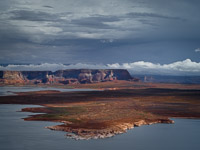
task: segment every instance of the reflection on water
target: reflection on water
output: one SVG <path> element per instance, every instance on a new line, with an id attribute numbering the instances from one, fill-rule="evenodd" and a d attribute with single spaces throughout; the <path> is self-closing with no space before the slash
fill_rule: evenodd
<path id="1" fill-rule="evenodd" d="M 173 119 L 175 122 L 175 124 L 158 124 L 147 126 L 138 127 L 131 130 L 124 134 L 118 135 L 112 138 L 95 140 L 89 140 L 77 141 L 70 139 L 66 138 L 64 132 L 56 131 L 52 131 L 43 127 L 47 126 L 54 125 L 58 123 L 35 121 L 24 121 L 20 118 L 26 117 L 32 113 L 24 112 L 15 112 L 20 110 L 25 107 L 37 107 L 39 106 L 27 105 L 0 105 L 0 149 L 5 150 L 40 150 L 44 149 L 53 150 L 124 150 L 189 150 L 200 150 L 200 145 L 199 141 L 200 137 L 200 120 L 190 119 Z"/>

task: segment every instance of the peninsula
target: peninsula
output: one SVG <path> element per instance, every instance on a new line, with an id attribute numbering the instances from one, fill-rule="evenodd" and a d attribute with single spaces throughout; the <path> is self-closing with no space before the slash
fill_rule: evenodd
<path id="1" fill-rule="evenodd" d="M 130 75 L 127 70 L 63 70 L 65 71 L 51 72 L 37 72 L 1 71 L 1 84 L 5 86 L 6 85 L 25 86 L 23 85 L 52 86 L 58 86 L 64 88 L 79 88 L 102 89 L 98 91 L 84 91 L 70 92 L 48 91 L 26 92 L 21 92 L 16 95 L 0 97 L 0 104 L 32 104 L 41 105 L 45 107 L 31 108 L 25 108 L 21 111 L 40 113 L 23 119 L 27 121 L 49 121 L 58 122 L 59 125 L 47 127 L 49 129 L 63 131 L 67 132 L 68 137 L 76 139 L 93 139 L 111 137 L 117 134 L 124 133 L 129 129 L 143 125 L 148 125 L 156 123 L 173 123 L 173 121 L 168 118 L 176 117 L 193 118 L 200 118 L 200 85 L 167 84 L 161 83 L 146 83 L 139 81 L 132 77 Z M 76 83 L 69 81 L 69 80 L 76 80 Z"/>

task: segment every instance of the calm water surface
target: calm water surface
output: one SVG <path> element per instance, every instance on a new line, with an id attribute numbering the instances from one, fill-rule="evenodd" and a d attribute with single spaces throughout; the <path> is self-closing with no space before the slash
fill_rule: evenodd
<path id="1" fill-rule="evenodd" d="M 93 89 L 65 89 L 61 88 L 45 87 L 27 87 L 29 86 L 25 87 L 17 87 L 5 86 L 1 86 L 0 89 L 0 96 L 15 95 L 16 95 L 15 92 L 23 92 L 38 91 L 51 90 L 55 90 L 63 92 L 72 91 L 97 91 Z"/>
<path id="2" fill-rule="evenodd" d="M 77 141 L 70 139 L 66 138 L 64 132 L 57 131 L 53 131 L 44 128 L 45 126 L 56 125 L 57 123 L 38 121 L 25 121 L 20 118 L 28 117 L 26 116 L 33 114 L 26 112 L 16 112 L 26 107 L 39 107 L 32 105 L 4 105 L 0 105 L 0 150 L 62 150 L 200 150 L 200 120 L 188 119 L 173 119 L 175 122 L 175 124 L 158 124 L 147 126 L 138 127 L 128 131 L 128 133 L 115 136 L 115 137 L 106 139 Z"/>

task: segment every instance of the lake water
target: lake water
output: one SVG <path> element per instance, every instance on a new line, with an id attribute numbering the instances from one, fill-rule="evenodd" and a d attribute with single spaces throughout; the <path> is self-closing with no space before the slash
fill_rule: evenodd
<path id="1" fill-rule="evenodd" d="M 157 124 L 145 126 L 138 127 L 128 131 L 127 133 L 115 136 L 111 138 L 94 140 L 86 140 L 78 141 L 71 139 L 66 138 L 65 133 L 60 131 L 53 131 L 44 128 L 45 126 L 56 125 L 57 123 L 38 121 L 25 121 L 20 118 L 28 117 L 26 116 L 33 114 L 26 112 L 16 112 L 26 107 L 39 107 L 32 105 L 10 105 L 4 104 L 0 106 L 0 150 L 66 150 L 200 150 L 200 120 L 190 119 L 173 119 L 175 122 L 175 124 Z"/>
<path id="2" fill-rule="evenodd" d="M 0 87 L 0 96 L 12 95 L 16 95 L 15 92 L 25 92 L 38 91 L 51 90 L 55 90 L 63 92 L 72 91 L 70 92 L 75 91 L 96 91 L 93 89 L 65 89 L 61 88 L 45 87 L 30 87 L 32 86 L 28 87 L 29 86 L 25 87 L 27 86 L 23 87 L 17 87 L 7 86 L 4 86 Z"/>

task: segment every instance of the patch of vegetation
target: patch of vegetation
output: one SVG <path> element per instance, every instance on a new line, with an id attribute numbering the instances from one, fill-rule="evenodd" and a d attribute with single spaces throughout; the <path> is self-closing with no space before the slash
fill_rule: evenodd
<path id="1" fill-rule="evenodd" d="M 76 115 L 84 112 L 87 110 L 83 107 L 79 106 L 74 106 L 76 107 L 53 107 L 49 108 L 52 112 L 53 113 L 63 115 Z"/>
<path id="2" fill-rule="evenodd" d="M 73 122 L 78 122 L 80 121 L 76 119 L 71 117 L 73 115 L 77 115 L 87 111 L 85 108 L 81 107 L 49 107 L 51 108 L 47 108 L 51 111 L 51 113 L 39 115 L 35 118 L 40 119 L 55 120 L 64 120 L 69 121 L 75 123 Z"/>

